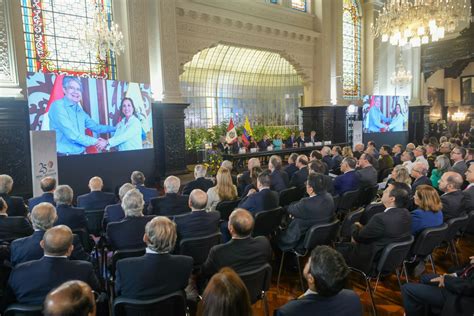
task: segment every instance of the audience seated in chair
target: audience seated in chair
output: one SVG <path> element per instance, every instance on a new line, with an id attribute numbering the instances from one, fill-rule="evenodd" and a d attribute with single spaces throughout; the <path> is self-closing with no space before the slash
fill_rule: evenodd
<path id="1" fill-rule="evenodd" d="M 125 213 L 125 217 L 122 221 L 118 222 L 109 223 L 106 232 L 107 239 L 112 249 L 116 250 L 142 248 L 146 246 L 143 241 L 143 235 L 145 231 L 145 225 L 151 220 L 152 216 L 143 216 L 142 212 L 144 204 L 143 195 L 136 189 L 132 189 L 126 193 L 121 204 L 122 207 Z"/>
<path id="2" fill-rule="evenodd" d="M 439 226 L 443 224 L 443 217 L 442 206 L 441 200 L 436 190 L 432 187 L 428 185 L 419 185 L 414 195 L 414 202 L 417 207 L 411 214 L 412 218 L 412 234 L 416 236 L 420 232 L 426 228 Z"/>
<path id="3" fill-rule="evenodd" d="M 411 186 L 412 192 L 413 195 L 419 185 L 427 185 L 431 186 L 431 180 L 427 177 L 428 171 L 427 165 L 421 162 L 415 162 L 413 165 L 411 172 L 411 176 L 414 180 Z"/>
<path id="4" fill-rule="evenodd" d="M 44 256 L 38 260 L 29 261 L 15 267 L 12 271 L 8 282 L 6 300 L 9 303 L 16 301 L 21 304 L 36 305 L 41 305 L 49 291 L 67 281 L 74 280 L 79 280 L 87 283 L 94 291 L 100 291 L 100 286 L 98 280 L 94 272 L 92 264 L 86 261 L 70 260 L 67 258 L 71 255 L 73 248 L 73 235 L 71 229 L 64 225 L 59 225 L 46 231 L 40 244 L 44 251 Z"/>
<path id="5" fill-rule="evenodd" d="M 259 159 L 254 157 L 249 159 L 247 165 L 247 170 L 245 170 L 242 174 L 238 175 L 239 181 L 239 188 L 238 186 L 239 195 L 242 196 L 242 193 L 248 185 L 252 184 L 251 173 L 252 169 L 255 167 L 261 167 L 260 161 Z"/>
<path id="6" fill-rule="evenodd" d="M 344 157 L 342 155 L 342 150 L 340 146 L 333 146 L 333 148 L 331 150 L 332 155 L 333 173 L 338 174 L 336 175 L 340 174 L 340 166 Z"/>
<path id="7" fill-rule="evenodd" d="M 414 163 L 422 163 L 427 171 L 429 171 L 430 168 L 428 160 L 425 157 L 426 153 L 426 149 L 422 146 L 417 146 L 413 151 L 413 152 L 415 159 Z"/>
<path id="8" fill-rule="evenodd" d="M 9 216 L 27 216 L 27 210 L 22 198 L 20 197 L 8 195 L 12 191 L 13 185 L 13 179 L 8 175 L 4 174 L 0 174 L 0 197 L 4 199 L 8 206 L 8 210 L 7 212 Z"/>
<path id="9" fill-rule="evenodd" d="M 86 210 L 103 210 L 106 206 L 114 204 L 116 202 L 116 198 L 114 194 L 109 192 L 103 192 L 103 180 L 99 177 L 94 177 L 90 179 L 88 186 L 91 192 L 77 197 L 77 206 L 85 209 Z"/>
<path id="10" fill-rule="evenodd" d="M 327 166 L 329 171 L 333 170 L 333 161 L 331 155 L 331 151 L 330 147 L 326 146 L 324 146 L 321 150 L 322 160 Z"/>
<path id="11" fill-rule="evenodd" d="M 44 316 L 61 316 L 65 315 L 96 316 L 96 306 L 94 294 L 90 286 L 86 282 L 75 280 L 73 281 L 68 281 L 49 292 L 43 304 L 44 307 L 43 312 Z"/>
<path id="12" fill-rule="evenodd" d="M 453 164 L 450 170 L 451 171 L 456 172 L 459 174 L 464 178 L 466 170 L 467 170 L 467 165 L 465 161 L 464 162 L 464 158 L 466 155 L 466 149 L 462 147 L 458 146 L 456 146 L 451 152 L 450 157 L 453 162 Z"/>
<path id="13" fill-rule="evenodd" d="M 26 217 L 20 216 L 8 216 L 7 212 L 8 206 L 5 200 L 0 196 L 0 241 L 12 241 L 16 239 L 31 235 L 34 232 L 29 222 Z"/>
<path id="14" fill-rule="evenodd" d="M 389 169 L 394 167 L 394 163 L 393 159 L 391 155 L 392 150 L 391 146 L 387 145 L 382 145 L 379 152 L 380 154 L 378 161 L 379 165 L 379 174 L 383 174 L 384 170 Z"/>
<path id="15" fill-rule="evenodd" d="M 308 157 L 305 155 L 299 155 L 296 161 L 296 166 L 298 169 L 293 175 L 289 183 L 289 187 L 305 188 L 305 183 L 308 177 L 309 170 L 308 169 Z"/>
<path id="16" fill-rule="evenodd" d="M 241 192 L 240 196 L 242 197 L 246 197 L 248 194 L 250 190 L 256 190 L 258 189 L 257 182 L 258 176 L 263 172 L 261 168 L 258 166 L 257 166 L 253 168 L 250 173 L 251 183 L 245 186 L 244 190 L 242 191 Z"/>
<path id="17" fill-rule="evenodd" d="M 180 290 L 184 290 L 187 285 L 193 266 L 193 260 L 191 257 L 171 254 L 174 248 L 177 239 L 176 226 L 171 220 L 165 217 L 159 216 L 154 218 L 146 224 L 145 232 L 143 239 L 147 246 L 145 255 L 140 257 L 127 258 L 117 261 L 115 291 L 117 296 L 122 296 L 127 298 L 144 300 L 151 299 Z"/>
<path id="18" fill-rule="evenodd" d="M 411 173 L 411 170 L 413 166 L 414 156 L 413 152 L 408 151 L 406 150 L 402 155 L 401 157 L 402 165 L 408 169 L 409 173 Z"/>
<path id="19" fill-rule="evenodd" d="M 471 164 L 467 170 L 465 174 L 466 178 L 466 181 L 468 181 L 469 185 L 465 188 L 463 192 L 464 198 L 464 204 L 465 210 L 469 212 L 474 210 L 474 164 Z"/>
<path id="20" fill-rule="evenodd" d="M 222 201 L 232 201 L 237 199 L 238 197 L 237 187 L 233 183 L 231 175 L 230 170 L 225 167 L 220 167 L 216 176 L 216 185 L 211 188 L 207 190 L 207 202 L 206 209 L 211 211 L 215 211 L 217 204 Z"/>
<path id="21" fill-rule="evenodd" d="M 71 187 L 67 185 L 59 185 L 54 193 L 54 198 L 56 205 L 56 209 L 58 218 L 55 225 L 65 225 L 72 229 L 70 230 L 82 229 L 87 231 L 87 220 L 84 208 L 77 208 L 72 206 L 73 196 L 73 191 Z"/>
<path id="22" fill-rule="evenodd" d="M 323 177 L 323 184 L 326 191 L 327 192 L 333 195 L 335 195 L 335 190 L 334 185 L 333 178 L 325 173 L 326 168 L 325 164 L 321 161 L 316 159 L 316 160 L 311 161 L 308 166 L 309 172 L 310 173 L 318 173 L 322 175 Z"/>
<path id="23" fill-rule="evenodd" d="M 371 187 L 377 184 L 378 174 L 376 169 L 372 165 L 374 159 L 370 154 L 363 153 L 360 157 L 357 164 L 358 168 L 356 172 L 359 178 L 360 185 L 362 188 Z"/>
<path id="24" fill-rule="evenodd" d="M 287 166 L 284 167 L 284 170 L 287 174 L 290 180 L 291 179 L 292 179 L 293 174 L 300 169 L 296 166 L 297 157 L 298 159 L 298 154 L 296 153 L 291 153 L 293 154 L 289 155 L 287 162 L 288 162 Z"/>
<path id="25" fill-rule="evenodd" d="M 56 179 L 52 177 L 45 177 L 41 179 L 40 184 L 41 189 L 44 193 L 40 196 L 31 198 L 28 201 L 28 207 L 30 212 L 36 205 L 43 202 L 47 202 L 52 204 L 55 205 L 54 201 L 54 197 L 53 193 L 56 188 Z"/>
<path id="26" fill-rule="evenodd" d="M 102 222 L 102 226 L 105 231 L 109 223 L 121 221 L 125 216 L 124 210 L 121 205 L 121 202 L 127 192 L 135 188 L 135 186 L 129 183 L 125 183 L 120 187 L 119 192 L 119 199 L 120 199 L 119 203 L 110 205 L 105 207 L 104 214 Z"/>
<path id="27" fill-rule="evenodd" d="M 364 152 L 365 150 L 365 145 L 361 143 L 357 143 L 359 144 L 355 144 L 353 154 L 355 159 L 356 158 L 358 160 Z"/>
<path id="28" fill-rule="evenodd" d="M 207 167 L 204 165 L 199 164 L 194 167 L 194 176 L 195 180 L 192 181 L 185 185 L 182 191 L 183 196 L 184 195 L 188 195 L 192 192 L 191 191 L 195 189 L 199 189 L 205 192 L 209 189 L 214 186 L 214 183 L 210 180 L 205 178 L 207 173 Z"/>
<path id="29" fill-rule="evenodd" d="M 258 176 L 257 181 L 257 185 L 258 191 L 250 190 L 247 196 L 239 203 L 239 207 L 247 210 L 253 214 L 255 214 L 260 211 L 272 209 L 278 207 L 279 203 L 279 198 L 278 193 L 270 189 L 271 185 L 271 176 L 269 171 L 264 171 Z"/>
<path id="30" fill-rule="evenodd" d="M 268 167 L 271 173 L 270 175 L 271 181 L 271 189 L 275 191 L 279 192 L 287 188 L 288 186 L 289 180 L 288 176 L 285 171 L 282 170 L 282 161 L 280 157 L 281 156 L 273 155 L 269 158 Z"/>
<path id="31" fill-rule="evenodd" d="M 461 216 L 465 214 L 464 205 L 464 197 L 463 193 L 460 189 L 463 183 L 463 179 L 459 173 L 451 171 L 448 171 L 443 174 L 439 182 L 439 189 L 445 193 L 441 195 L 441 199 L 443 206 L 443 217 L 445 222 L 453 218 Z"/>
<path id="32" fill-rule="evenodd" d="M 397 144 L 393 146 L 392 150 L 394 166 L 400 165 L 402 163 L 401 158 L 401 157 L 403 150 L 403 145 L 399 144 Z"/>
<path id="33" fill-rule="evenodd" d="M 318 246 L 312 252 L 304 268 L 303 274 L 308 284 L 308 290 L 301 296 L 297 299 L 293 300 L 276 310 L 275 316 L 323 315 L 338 315 L 353 316 L 362 315 L 362 305 L 358 296 L 355 292 L 344 288 L 348 278 L 350 271 L 341 254 L 327 246 Z"/>
<path id="34" fill-rule="evenodd" d="M 11 244 L 11 263 L 13 267 L 24 262 L 40 259 L 43 255 L 43 250 L 40 245 L 40 243 L 46 231 L 52 228 L 57 219 L 57 213 L 55 208 L 51 203 L 43 202 L 34 207 L 30 215 L 34 231 L 32 235 L 24 238 L 14 240 Z M 74 260 L 81 260 L 90 261 L 90 255 L 85 252 L 79 237 L 80 236 L 74 235 L 73 240 L 73 249 L 70 258 Z"/>
<path id="35" fill-rule="evenodd" d="M 447 156 L 443 155 L 439 155 L 441 156 L 437 156 L 434 163 L 435 169 L 432 170 L 430 178 L 432 186 L 436 189 L 439 190 L 439 181 L 444 173 L 448 171 L 451 167 L 450 159 Z"/>
<path id="36" fill-rule="evenodd" d="M 396 182 L 389 185 L 385 190 L 382 197 L 382 202 L 386 208 L 384 212 L 374 215 L 365 226 L 358 222 L 354 223 L 352 236 L 354 243 L 343 243 L 338 245 L 338 250 L 341 251 L 348 265 L 367 272 L 372 268 L 367 263 L 377 262 L 384 248 L 390 243 L 403 241 L 411 238 L 411 216 L 406 207 L 408 202 L 410 189 L 406 184 Z"/>
<path id="37" fill-rule="evenodd" d="M 309 196 L 291 204 L 287 210 L 290 216 L 290 221 L 286 230 L 282 231 L 279 236 L 278 245 L 282 251 L 286 251 L 297 248 L 304 241 L 304 237 L 307 231 L 313 226 L 319 224 L 327 224 L 334 220 L 335 212 L 334 202 L 332 196 L 324 190 L 323 178 L 321 174 L 311 173 L 308 177 L 306 185 L 306 191 Z"/>
<path id="38" fill-rule="evenodd" d="M 356 164 L 356 159 L 348 157 L 343 159 L 340 165 L 340 171 L 343 173 L 334 179 L 334 187 L 335 193 L 341 196 L 348 191 L 353 191 L 358 189 L 359 185 L 359 178 L 355 170 Z"/>
<path id="39" fill-rule="evenodd" d="M 148 205 L 151 199 L 154 198 L 158 196 L 158 191 L 154 188 L 149 188 L 145 187 L 145 181 L 146 179 L 143 173 L 139 171 L 133 171 L 131 175 L 131 183 L 136 186 L 137 189 L 142 193 L 145 204 L 146 205 Z"/>
<path id="40" fill-rule="evenodd" d="M 164 183 L 164 187 L 165 195 L 163 196 L 152 198 L 150 201 L 146 214 L 151 215 L 169 216 L 173 216 L 185 214 L 190 212 L 188 204 L 188 196 L 178 194 L 180 186 L 180 179 L 174 176 L 170 176 L 165 179 Z"/>

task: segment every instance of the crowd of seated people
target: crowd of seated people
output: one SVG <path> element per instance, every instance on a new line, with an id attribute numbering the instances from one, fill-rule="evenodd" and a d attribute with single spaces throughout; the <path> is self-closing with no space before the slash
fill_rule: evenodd
<path id="1" fill-rule="evenodd" d="M 388 244 L 419 236 L 425 228 L 435 227 L 474 210 L 474 177 L 473 150 L 447 141 L 441 145 L 432 141 L 418 148 L 414 144 L 377 147 L 374 142 L 354 145 L 354 149 L 325 146 L 306 155 L 291 154 L 285 167 L 280 156 L 270 156 L 267 166 L 257 158 L 250 158 L 243 173 L 237 175 L 230 161 L 224 161 L 218 171 L 215 179 L 208 178 L 205 165 L 195 165 L 194 179 L 182 188 L 179 177 L 169 176 L 164 181 L 164 195 L 159 196 L 157 189 L 145 187 L 144 173 L 134 171 L 129 182 L 121 185 L 117 195 L 106 192 L 102 178 L 94 177 L 89 180 L 90 193 L 78 197 L 75 205 L 73 188 L 47 177 L 41 180 L 42 195 L 29 199 L 27 208 L 21 198 L 12 196 L 13 178 L 0 174 L 0 239 L 9 245 L 9 258 L 5 258 L 12 267 L 4 293 L 3 308 L 14 302 L 32 305 L 44 305 L 44 314 L 59 315 L 68 308 L 95 311 L 96 307 L 90 292 L 108 291 L 99 280 L 107 276 L 97 266 L 97 260 L 80 237 L 80 231 L 88 231 L 87 211 L 104 209 L 102 222 L 103 234 L 91 242 L 100 240 L 108 251 L 143 249 L 143 256 L 119 260 L 115 268 L 114 291 L 111 296 L 146 300 L 180 290 L 202 293 L 198 315 L 239 308 L 241 314 L 251 313 L 249 295 L 239 275 L 269 263 L 282 252 L 301 249 L 305 236 L 312 226 L 331 223 L 336 218 L 343 219 L 345 214 L 338 213 L 337 196 L 342 197 L 348 192 L 370 188 L 383 182 L 380 203 L 367 206 L 360 220 L 351 227 L 351 240 L 333 245 L 336 250 L 329 247 L 308 248 L 310 256 L 302 274 L 309 288 L 300 298 L 280 307 L 274 315 L 304 315 L 307 311 L 343 315 L 363 313 L 359 297 L 352 291 L 343 289 L 348 276 L 348 266 L 370 272 Z M 417 315 L 424 303 L 448 309 L 439 299 L 440 295 L 455 298 L 473 297 L 474 269 L 465 269 L 446 276 L 423 276 L 420 283 L 411 283 L 403 287 L 402 293 L 407 315 Z M 257 213 L 280 207 L 280 195 L 294 187 L 302 196 L 285 207 L 281 223 L 272 236 L 253 236 Z M 211 247 L 202 265 L 196 267 L 192 258 L 181 254 L 180 241 L 207 236 L 221 232 L 222 242 Z M 225 201 L 236 201 L 236 207 L 227 219 L 222 219 L 217 206 Z M 291 144 L 304 144 L 307 140 L 302 134 L 289 140 Z M 415 262 L 415 275 L 419 275 L 424 267 L 424 260 Z M 231 295 L 239 304 L 223 300 Z M 230 286 L 223 290 L 221 284 L 227 282 Z M 105 258 L 107 266 L 113 262 Z M 76 301 L 80 295 L 82 303 Z M 440 288 L 429 284 L 439 284 Z"/>

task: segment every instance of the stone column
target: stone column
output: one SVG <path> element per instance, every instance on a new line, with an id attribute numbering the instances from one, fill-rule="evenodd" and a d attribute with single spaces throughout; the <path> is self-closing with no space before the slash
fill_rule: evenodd
<path id="1" fill-rule="evenodd" d="M 421 47 L 411 48 L 411 71 L 412 75 L 411 92 L 410 106 L 414 106 L 421 105 L 421 51 Z"/>
<path id="2" fill-rule="evenodd" d="M 380 41 L 380 39 L 374 37 L 371 27 L 376 22 L 376 11 L 380 10 L 382 6 L 382 2 L 375 0 L 368 0 L 363 3 L 362 8 L 362 47 L 362 95 L 369 95 L 374 94 L 375 68 L 376 62 L 375 56 L 377 53 L 375 49 L 375 41 Z"/>

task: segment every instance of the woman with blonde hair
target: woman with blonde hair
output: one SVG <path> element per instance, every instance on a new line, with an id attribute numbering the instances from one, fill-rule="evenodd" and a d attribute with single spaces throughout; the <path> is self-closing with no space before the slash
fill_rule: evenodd
<path id="1" fill-rule="evenodd" d="M 229 169 L 222 166 L 218 171 L 216 178 L 216 186 L 209 188 L 207 192 L 208 196 L 207 209 L 213 211 L 216 207 L 219 202 L 224 201 L 228 201 L 235 200 L 238 195 L 236 186 L 233 184 L 232 179 L 231 173 Z"/>
<path id="2" fill-rule="evenodd" d="M 419 185 L 416 189 L 414 196 L 414 203 L 419 207 L 411 213 L 412 217 L 412 226 L 411 230 L 413 235 L 416 235 L 424 229 L 431 227 L 436 227 L 443 224 L 442 202 L 437 191 L 432 186 L 426 185 Z"/>
<path id="3" fill-rule="evenodd" d="M 387 185 L 393 182 L 399 182 L 404 183 L 411 187 L 412 180 L 409 173 L 408 169 L 402 165 L 398 165 L 393 168 L 393 169 L 389 179 L 388 178 Z"/>
<path id="4" fill-rule="evenodd" d="M 351 158 L 354 157 L 352 150 L 350 146 L 344 146 L 342 150 L 342 155 L 344 158 L 351 157 Z"/>

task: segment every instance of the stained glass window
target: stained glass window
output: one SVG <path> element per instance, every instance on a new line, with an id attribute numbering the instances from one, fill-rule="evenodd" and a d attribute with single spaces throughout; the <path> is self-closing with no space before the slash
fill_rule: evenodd
<path id="1" fill-rule="evenodd" d="M 343 15 L 343 98 L 348 99 L 356 99 L 360 97 L 361 69 L 361 19 L 357 0 L 344 0 Z"/>
<path id="2" fill-rule="evenodd" d="M 113 53 L 107 54 L 107 58 L 103 60 L 95 53 L 85 49 L 80 40 L 82 36 L 81 32 L 84 28 L 87 22 L 91 22 L 93 18 L 97 1 L 104 5 L 107 13 L 109 23 L 112 23 L 112 15 L 111 0 L 21 0 L 21 5 L 25 42 L 27 71 L 36 72 L 38 71 L 64 73 L 91 77 L 116 79 L 116 61 Z"/>
<path id="3" fill-rule="evenodd" d="M 292 8 L 301 11 L 305 12 L 307 11 L 306 4 L 307 6 L 306 0 L 291 0 L 291 4 Z"/>

